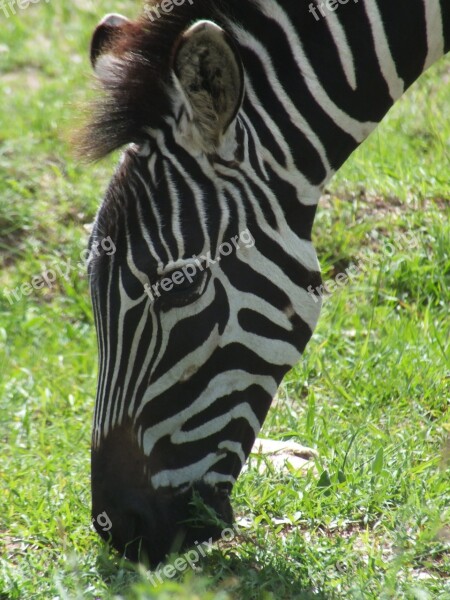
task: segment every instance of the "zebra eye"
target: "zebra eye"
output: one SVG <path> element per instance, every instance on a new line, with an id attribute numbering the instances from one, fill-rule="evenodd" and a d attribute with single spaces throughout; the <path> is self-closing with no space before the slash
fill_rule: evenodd
<path id="1" fill-rule="evenodd" d="M 175 269 L 165 274 L 156 284 L 159 292 L 158 300 L 163 307 L 183 306 L 195 300 L 203 292 L 206 279 L 206 271 L 196 268 L 192 265 L 188 265 L 179 269 Z"/>

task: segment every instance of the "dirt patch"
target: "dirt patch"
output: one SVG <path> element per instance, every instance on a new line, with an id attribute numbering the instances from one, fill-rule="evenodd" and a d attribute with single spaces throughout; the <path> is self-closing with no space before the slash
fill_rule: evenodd
<path id="1" fill-rule="evenodd" d="M 450 199 L 440 198 L 415 198 L 405 202 L 394 196 L 387 197 L 375 195 L 371 196 L 366 194 L 362 189 L 359 194 L 347 195 L 336 193 L 326 192 L 321 198 L 319 204 L 319 208 L 334 212 L 335 207 L 334 200 L 335 199 L 348 204 L 358 203 L 357 213 L 359 222 L 369 219 L 372 221 L 382 221 L 383 219 L 397 217 L 404 215 L 408 216 L 412 211 L 429 212 L 437 210 L 444 212 L 450 210 Z"/>

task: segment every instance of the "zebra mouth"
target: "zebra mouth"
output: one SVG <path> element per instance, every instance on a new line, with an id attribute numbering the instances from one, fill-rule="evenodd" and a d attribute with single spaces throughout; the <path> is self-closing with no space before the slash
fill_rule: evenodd
<path id="1" fill-rule="evenodd" d="M 211 484 L 204 480 L 195 480 L 182 487 L 161 486 L 155 489 L 148 476 L 148 460 L 139 447 L 129 422 L 117 428 L 92 453 L 92 510 L 93 524 L 98 533 L 125 557 L 133 561 L 139 561 L 154 567 L 172 553 L 183 552 L 196 543 L 218 540 L 223 530 L 233 523 L 233 515 L 230 501 L 231 483 Z M 125 446 L 128 452 L 122 452 Z"/>
<path id="2" fill-rule="evenodd" d="M 229 494 L 201 482 L 197 482 L 188 490 L 180 494 L 175 494 L 173 490 L 145 492 L 141 489 L 115 495 L 115 490 L 111 489 L 95 497 L 93 507 L 93 521 L 96 531 L 125 557 L 134 562 L 138 561 L 153 568 L 166 559 L 168 555 L 181 553 L 199 544 L 219 539 L 223 530 L 232 524 L 233 518 Z M 100 514 L 98 506 L 102 508 L 102 514 L 107 514 L 111 526 L 106 531 L 94 516 Z"/>

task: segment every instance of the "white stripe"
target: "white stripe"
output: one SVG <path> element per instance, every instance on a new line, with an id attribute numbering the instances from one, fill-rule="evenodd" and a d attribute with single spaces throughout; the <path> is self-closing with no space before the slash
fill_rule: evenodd
<path id="1" fill-rule="evenodd" d="M 137 208 L 140 231 L 142 238 L 146 243 L 149 252 L 154 259 L 157 265 L 160 261 L 160 258 L 157 252 L 149 235 L 148 230 L 144 226 L 146 220 L 143 214 L 142 209 L 142 204 L 139 198 L 136 190 L 132 182 L 130 182 L 130 190 L 133 192 L 134 196 L 133 200 L 135 205 Z M 148 201 L 150 205 L 151 199 L 149 196 Z M 147 194 L 149 191 L 147 188 Z"/>
<path id="2" fill-rule="evenodd" d="M 425 0 L 425 12 L 427 32 L 428 54 L 425 62 L 424 71 L 428 68 L 438 59 L 443 56 L 445 49 L 442 12 L 440 2 L 437 0 Z"/>
<path id="3" fill-rule="evenodd" d="M 172 210 L 172 223 L 171 223 L 173 235 L 177 243 L 178 257 L 183 257 L 185 253 L 184 239 L 182 234 L 180 218 L 180 200 L 177 188 L 173 181 L 169 171 L 168 165 L 164 163 L 164 171 L 167 185 L 169 192 L 169 197 L 168 202 L 170 203 Z"/>
<path id="4" fill-rule="evenodd" d="M 223 458 L 222 454 L 218 455 L 215 453 L 209 453 L 199 461 L 179 469 L 165 470 L 159 472 L 151 477 L 151 483 L 154 489 L 158 489 L 160 487 L 177 487 L 186 483 L 201 480 L 208 470 L 212 466 Z"/>
<path id="5" fill-rule="evenodd" d="M 219 449 L 225 449 L 237 455 L 242 465 L 243 465 L 246 459 L 244 452 L 242 448 L 242 444 L 238 442 L 229 440 L 225 440 L 220 442 L 218 446 Z M 258 432 L 255 433 L 256 436 L 260 429 L 258 428 Z"/>
<path id="6" fill-rule="evenodd" d="M 381 72 L 388 86 L 390 95 L 394 102 L 405 92 L 405 83 L 398 75 L 395 63 L 391 54 L 388 41 L 377 4 L 374 0 L 363 0 L 367 16 L 371 26 L 375 46 L 375 50 L 379 63 Z"/>
<path id="7" fill-rule="evenodd" d="M 201 253 L 206 252 L 210 247 L 210 242 L 206 226 L 207 216 L 207 212 L 205 208 L 207 201 L 204 197 L 202 187 L 198 186 L 186 171 L 173 153 L 168 150 L 165 139 L 163 130 L 154 130 L 150 128 L 146 128 L 147 133 L 154 138 L 163 156 L 167 157 L 173 167 L 178 173 L 182 180 L 189 182 L 189 186 L 191 191 L 191 195 L 195 203 L 200 224 L 204 238 L 204 245 Z M 172 124 L 173 131 L 175 130 L 174 119 L 168 118 L 167 121 Z M 171 260 L 177 260 L 172 257 Z"/>
<path id="8" fill-rule="evenodd" d="M 117 344 L 115 364 L 114 364 L 110 390 L 113 394 L 117 380 L 121 364 L 125 358 L 123 348 L 123 342 L 125 331 L 125 319 L 128 312 L 143 302 L 143 298 L 145 294 L 136 300 L 132 300 L 127 294 L 122 282 L 122 266 L 119 269 L 119 277 L 118 286 L 120 298 L 120 306 L 117 324 Z M 110 427 L 113 428 L 117 421 L 118 408 L 121 402 L 120 389 L 115 396 L 107 399 L 108 405 L 108 420 L 105 419 L 105 425 L 109 420 L 110 407 L 114 406 L 114 412 L 111 421 Z"/>
<path id="9" fill-rule="evenodd" d="M 252 207 L 256 214 L 258 227 L 269 237 L 281 247 L 285 252 L 294 257 L 297 262 L 311 271 L 319 271 L 320 269 L 316 253 L 313 245 L 311 241 L 305 240 L 294 233 L 287 222 L 284 214 L 280 207 L 276 197 L 270 188 L 254 177 L 253 171 L 244 166 L 243 171 L 246 177 L 241 173 L 220 165 L 217 169 L 226 174 L 229 178 L 233 177 L 245 191 L 246 196 L 252 205 Z M 253 193 L 247 182 L 250 178 L 253 184 L 261 189 L 263 195 L 270 203 L 276 219 L 276 230 L 272 229 L 267 222 L 260 203 Z M 238 202 L 240 197 L 240 190 L 238 190 L 228 181 L 225 186 Z M 271 273 L 270 267 L 266 273 Z"/>
<path id="10" fill-rule="evenodd" d="M 214 471 L 210 471 L 203 477 L 203 481 L 209 485 L 214 486 L 220 483 L 230 483 L 234 485 L 236 480 L 233 476 L 215 472 Z"/>
<path id="11" fill-rule="evenodd" d="M 100 387 L 99 396 L 102 400 L 99 410 L 99 417 L 104 420 L 99 425 L 103 425 L 103 432 L 105 436 L 108 431 L 107 426 L 109 419 L 110 404 L 109 399 L 105 398 L 105 394 L 106 384 L 109 378 L 110 358 L 110 349 L 109 340 L 111 339 L 110 332 L 110 304 L 112 284 L 112 276 L 113 266 L 111 263 L 110 267 L 108 281 L 108 286 L 106 292 L 106 313 L 105 352 L 103 359 L 105 365 L 103 373 L 103 377 L 100 383 Z M 106 404 L 106 413 L 104 416 L 103 413 L 105 402 Z"/>
<path id="12" fill-rule="evenodd" d="M 174 326 L 182 320 L 186 318 L 186 307 L 178 307 L 165 312 L 159 312 L 159 332 L 161 335 L 161 341 L 158 356 L 154 358 L 150 379 L 164 357 L 170 338 L 171 332 Z M 216 325 L 209 338 L 205 340 L 201 347 L 186 356 L 173 366 L 170 372 L 170 376 L 180 379 L 186 371 L 194 365 L 203 365 L 217 345 L 218 336 L 217 325 Z M 200 298 L 194 303 L 189 306 L 189 317 L 195 317 L 208 307 L 211 303 L 215 301 L 215 291 L 213 286 L 208 286 Z M 155 312 L 153 305 L 151 305 L 150 310 Z M 155 338 L 157 334 L 155 330 L 153 334 Z M 168 380 L 168 388 L 172 385 Z M 161 383 L 162 377 L 158 381 Z"/>
<path id="13" fill-rule="evenodd" d="M 255 375 L 242 370 L 234 370 L 221 373 L 212 378 L 207 387 L 194 402 L 190 404 L 183 410 L 161 422 L 153 426 L 146 429 L 143 438 L 143 449 L 145 454 L 149 456 L 158 440 L 164 436 L 173 434 L 176 430 L 180 429 L 188 419 L 205 410 L 214 403 L 217 399 L 230 393 L 230 389 L 234 392 L 241 392 L 254 385 L 258 385 L 264 389 L 270 396 L 274 396 L 277 388 L 276 380 L 269 376 Z M 153 389 L 153 385 L 147 391 L 141 406 L 141 411 L 154 396 Z"/>
<path id="14" fill-rule="evenodd" d="M 338 18 L 336 13 L 329 11 L 326 21 L 328 27 L 335 43 L 337 52 L 347 81 L 352 90 L 356 91 L 357 87 L 355 63 L 354 64 L 353 54 L 349 45 L 345 31 Z"/>
<path id="15" fill-rule="evenodd" d="M 266 124 L 285 158 L 286 163 L 286 167 L 282 167 L 275 159 L 273 153 L 264 145 L 256 145 L 259 140 L 254 134 L 253 137 L 256 147 L 257 154 L 264 163 L 268 163 L 278 176 L 294 186 L 298 191 L 299 200 L 307 204 L 317 204 L 319 196 L 317 186 L 310 183 L 306 177 L 295 165 L 289 145 L 285 142 L 283 133 L 279 128 L 270 115 L 261 104 L 252 86 L 250 81 L 247 81 L 247 87 L 246 91 L 255 111 L 259 114 L 261 118 Z M 251 124 L 250 119 L 244 114 L 245 123 Z M 251 164 L 247 153 L 247 162 L 250 166 L 249 170 L 254 169 Z M 225 165 L 218 165 L 216 167 L 218 170 Z M 236 170 L 229 171 L 234 174 Z M 245 164 L 243 162 L 241 169 Z M 330 170 L 330 178 L 332 173 Z"/>
<path id="16" fill-rule="evenodd" d="M 243 402 L 234 407 L 231 411 L 209 420 L 193 430 L 188 431 L 176 430 L 171 436 L 171 442 L 177 445 L 201 440 L 221 431 L 232 421 L 241 418 L 245 419 L 253 430 L 256 437 L 261 427 L 261 425 L 252 408 L 247 402 Z"/>
<path id="17" fill-rule="evenodd" d="M 268 273 L 270 273 L 270 281 L 287 295 L 295 313 L 314 331 L 317 324 L 321 306 L 321 302 L 315 302 L 311 294 L 302 288 L 300 288 L 281 270 L 279 266 L 262 255 L 255 246 L 252 250 L 256 256 L 252 256 L 251 262 L 242 253 L 239 258 L 250 265 L 254 271 L 267 278 Z M 221 340 L 225 340 L 226 329 Z M 260 350 L 260 342 L 258 345 L 258 353 Z M 295 254 L 294 256 L 295 260 L 299 260 Z"/>
<path id="18" fill-rule="evenodd" d="M 144 362 L 141 367 L 140 373 L 128 408 L 128 416 L 132 418 L 136 402 L 137 392 L 141 385 L 145 375 L 153 358 L 155 350 L 157 338 L 156 332 L 157 322 L 156 316 L 154 310 L 151 311 L 150 298 L 147 305 L 144 310 L 144 315 L 147 315 L 152 321 L 151 328 L 152 334 Z M 138 332 L 135 333 L 135 342 L 139 344 Z"/>

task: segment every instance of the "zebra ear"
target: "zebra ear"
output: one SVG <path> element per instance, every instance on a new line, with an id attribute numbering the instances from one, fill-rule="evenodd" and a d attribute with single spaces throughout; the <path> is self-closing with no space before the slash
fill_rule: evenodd
<path id="1" fill-rule="evenodd" d="M 115 57 L 111 50 L 113 44 L 123 32 L 124 26 L 130 22 L 127 18 L 119 14 L 113 13 L 105 16 L 95 29 L 92 37 L 90 49 L 90 56 L 91 64 L 96 74 L 101 80 L 107 78 L 115 61 Z"/>
<path id="2" fill-rule="evenodd" d="M 203 149 L 208 153 L 218 149 L 222 137 L 236 117 L 242 103 L 244 92 L 244 71 L 239 52 L 229 35 L 213 22 L 204 20 L 196 23 L 189 28 L 180 36 L 175 44 L 172 61 L 172 68 L 176 85 L 188 114 L 190 124 L 194 130 L 190 132 L 197 140 Z"/>

